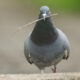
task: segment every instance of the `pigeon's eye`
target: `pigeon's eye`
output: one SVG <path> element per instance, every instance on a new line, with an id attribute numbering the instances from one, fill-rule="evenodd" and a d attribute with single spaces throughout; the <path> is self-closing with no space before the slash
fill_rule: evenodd
<path id="1" fill-rule="evenodd" d="M 49 11 L 45 12 L 48 13 L 49 13 Z"/>
<path id="2" fill-rule="evenodd" d="M 48 13 L 51 14 L 50 10 Z"/>
<path id="3" fill-rule="evenodd" d="M 41 14 L 44 12 L 40 11 Z"/>
<path id="4" fill-rule="evenodd" d="M 49 13 L 51 11 L 46 11 Z"/>

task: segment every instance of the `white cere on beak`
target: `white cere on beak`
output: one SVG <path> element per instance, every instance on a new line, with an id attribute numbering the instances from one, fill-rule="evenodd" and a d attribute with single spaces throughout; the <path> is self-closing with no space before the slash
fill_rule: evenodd
<path id="1" fill-rule="evenodd" d="M 47 13 L 44 13 L 42 15 L 45 22 L 46 14 Z"/>

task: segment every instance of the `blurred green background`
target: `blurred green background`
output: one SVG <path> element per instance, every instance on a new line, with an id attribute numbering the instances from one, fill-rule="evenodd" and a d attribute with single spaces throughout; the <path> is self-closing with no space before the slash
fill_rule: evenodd
<path id="1" fill-rule="evenodd" d="M 28 5 L 27 4 L 29 5 L 30 3 L 31 6 L 40 7 L 44 5 L 45 5 L 49 6 L 52 11 L 54 9 L 56 11 L 70 11 L 71 12 L 72 11 L 77 12 L 75 11 L 79 12 L 80 10 L 80 0 L 15 0 L 15 1 L 24 5 Z M 6 0 L 8 1 L 10 0 Z M 13 0 L 11 0 L 11 1 L 12 1 Z"/>
<path id="2" fill-rule="evenodd" d="M 50 6 L 48 7 L 52 10 L 59 11 L 68 11 L 72 12 L 70 11 L 75 12 L 80 12 L 80 0 L 13 0 L 15 1 L 11 0 L 6 0 L 7 3 L 12 3 L 12 2 L 16 4 L 17 3 L 24 5 L 24 6 L 29 5 L 31 6 L 29 7 L 35 6 L 35 8 L 38 8 L 44 5 Z M 5 0 L 4 1 L 5 3 Z"/>
<path id="3" fill-rule="evenodd" d="M 39 6 L 39 7 L 43 5 L 48 5 L 51 9 L 52 11 L 54 9 L 56 11 L 75 11 L 73 12 L 77 11 L 80 11 L 80 0 L 36 0 L 32 1 L 33 5 L 38 6 Z M 26 2 L 28 1 L 26 0 L 25 0 Z"/>
<path id="4" fill-rule="evenodd" d="M 27 35 L 33 30 L 35 23 L 31 25 L 27 26 L 22 30 L 20 32 L 14 33 L 18 28 L 23 26 L 24 25 L 37 19 L 39 12 L 41 6 L 46 5 L 49 7 L 52 13 L 59 13 L 59 15 L 58 16 L 54 16 L 52 17 L 52 21 L 55 27 L 60 29 L 68 36 L 71 46 L 71 52 L 70 57 L 67 61 L 63 61 L 57 65 L 57 71 L 60 72 L 80 72 L 80 62 L 79 64 L 80 56 L 80 0 L 0 0 L 0 73 L 40 73 L 40 70 L 34 65 L 30 65 L 26 60 L 24 54 L 24 41 Z M 51 72 L 50 68 L 44 71 L 47 72 Z"/>

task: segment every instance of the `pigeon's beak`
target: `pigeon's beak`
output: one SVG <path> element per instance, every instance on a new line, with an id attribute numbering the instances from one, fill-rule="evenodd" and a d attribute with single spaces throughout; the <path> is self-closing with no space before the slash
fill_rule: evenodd
<path id="1" fill-rule="evenodd" d="M 44 22 L 47 15 L 46 12 L 42 14 L 44 20 Z"/>

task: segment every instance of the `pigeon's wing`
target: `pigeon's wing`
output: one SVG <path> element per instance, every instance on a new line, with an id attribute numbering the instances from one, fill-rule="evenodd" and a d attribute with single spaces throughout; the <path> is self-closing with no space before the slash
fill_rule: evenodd
<path id="1" fill-rule="evenodd" d="M 28 45 L 26 43 L 27 40 L 25 40 L 24 45 L 24 53 L 27 60 L 31 65 L 33 62 L 31 59 L 31 56 L 29 51 L 28 50 Z"/>
<path id="2" fill-rule="evenodd" d="M 64 54 L 63 59 L 68 59 L 69 58 L 70 50 L 70 45 L 68 40 L 66 36 L 65 38 L 64 45 L 64 50 L 65 50 Z"/>
<path id="3" fill-rule="evenodd" d="M 70 44 L 66 35 L 59 29 L 57 29 L 63 42 L 64 54 L 63 59 L 68 59 L 70 52 Z"/>

